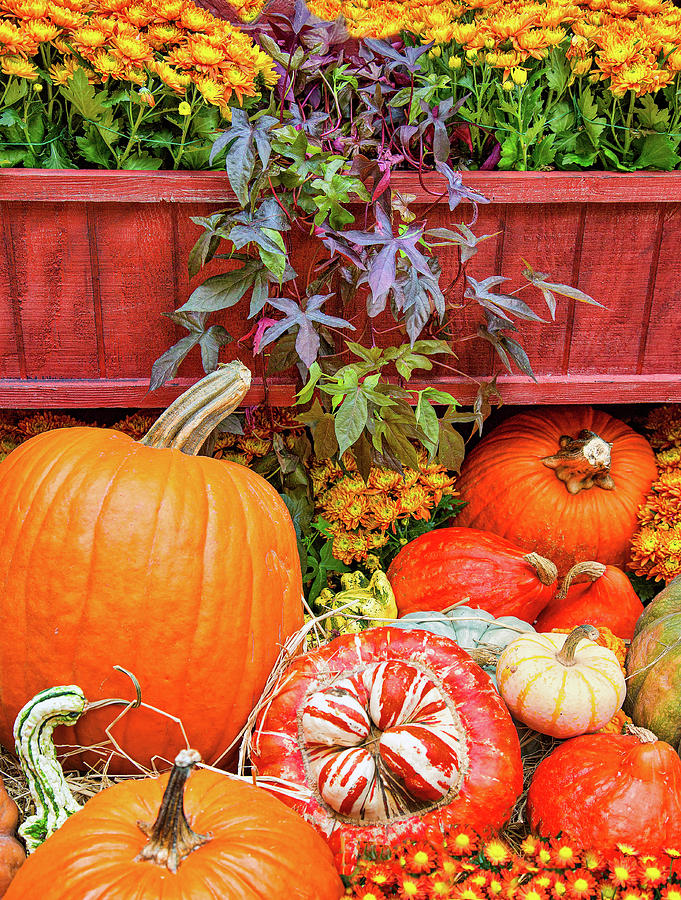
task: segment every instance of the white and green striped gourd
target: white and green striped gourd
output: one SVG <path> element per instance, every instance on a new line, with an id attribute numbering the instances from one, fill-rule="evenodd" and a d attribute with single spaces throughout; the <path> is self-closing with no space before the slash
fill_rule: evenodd
<path id="1" fill-rule="evenodd" d="M 61 766 L 57 759 L 53 738 L 53 730 L 59 725 L 73 725 L 80 717 L 88 705 L 82 690 L 74 685 L 52 687 L 39 693 L 22 708 L 14 723 L 15 749 L 36 807 L 36 813 L 28 818 L 18 827 L 18 832 L 26 843 L 27 852 L 31 853 L 48 837 L 60 827 L 67 818 L 81 808 L 68 786 Z"/>

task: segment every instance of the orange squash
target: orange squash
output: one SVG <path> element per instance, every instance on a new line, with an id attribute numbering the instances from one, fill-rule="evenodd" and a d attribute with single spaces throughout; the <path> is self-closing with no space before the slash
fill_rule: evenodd
<path id="1" fill-rule="evenodd" d="M 563 576 L 576 563 L 588 559 L 624 568 L 629 555 L 629 541 L 637 526 L 637 511 L 658 475 L 654 455 L 649 443 L 625 424 L 603 412 L 586 407 L 557 407 L 525 412 L 511 418 L 494 429 L 466 458 L 456 488 L 467 504 L 457 516 L 456 524 L 494 532 L 522 547 L 553 560 Z"/>
<path id="2" fill-rule="evenodd" d="M 238 362 L 209 374 L 171 406 L 140 443 L 114 430 L 74 427 L 44 433 L 19 446 L 0 466 L 0 744 L 13 747 L 12 726 L 16 715 L 30 697 L 55 684 L 78 683 L 90 702 L 129 694 L 129 681 L 112 666 L 123 666 L 139 680 L 144 702 L 180 719 L 188 737 L 208 762 L 216 759 L 239 732 L 261 692 L 283 642 L 302 625 L 301 578 L 294 527 L 284 503 L 266 480 L 243 466 L 196 455 L 215 425 L 241 401 L 250 383 L 250 372 Z M 153 754 L 170 760 L 179 742 L 184 742 L 179 724 L 144 707 L 129 711 L 112 730 L 117 743 L 134 759 L 149 767 Z M 84 714 L 73 730 L 60 727 L 56 742 L 89 746 L 106 740 L 104 729 L 115 716 L 107 708 Z M 139 771 L 116 756 L 111 771 Z"/>
<path id="3" fill-rule="evenodd" d="M 290 900 L 339 900 L 344 888 L 333 864 L 331 851 L 315 830 L 280 801 L 260 789 L 213 771 L 201 770 L 188 777 L 199 756 L 194 750 L 184 750 L 177 756 L 171 776 L 123 781 L 97 794 L 31 855 L 6 894 L 7 900 L 83 900 L 94 897 L 109 900 L 135 900 L 159 898 L 178 900 Z"/>
<path id="4" fill-rule="evenodd" d="M 643 605 L 624 572 L 617 568 L 592 561 L 586 561 L 575 566 L 569 571 L 555 596 L 538 616 L 535 625 L 536 631 L 545 632 L 557 629 L 571 629 L 584 622 L 597 626 L 605 625 L 617 636 L 627 640 L 631 640 L 637 622 L 644 611 Z"/>
<path id="5" fill-rule="evenodd" d="M 0 898 L 4 896 L 11 882 L 19 868 L 25 861 L 26 855 L 23 848 L 14 836 L 18 822 L 18 809 L 16 804 L 8 795 L 2 779 L 0 779 Z"/>

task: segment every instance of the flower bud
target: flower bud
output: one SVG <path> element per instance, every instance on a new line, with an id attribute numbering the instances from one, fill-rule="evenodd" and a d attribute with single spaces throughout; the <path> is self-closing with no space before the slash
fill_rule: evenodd
<path id="1" fill-rule="evenodd" d="M 518 85 L 522 85 L 526 83 L 527 79 L 527 72 L 524 68 L 516 67 L 511 70 L 511 77 L 514 83 Z"/>
<path id="2" fill-rule="evenodd" d="M 462 64 L 462 58 L 455 56 L 450 57 L 448 64 L 451 69 L 457 70 L 461 68 Z"/>
<path id="3" fill-rule="evenodd" d="M 515 86 L 512 80 L 506 80 L 502 82 L 502 89 L 509 92 L 513 90 Z"/>
<path id="4" fill-rule="evenodd" d="M 191 105 L 186 101 L 182 101 L 179 105 L 178 110 L 179 114 L 183 116 L 187 116 L 191 114 Z"/>

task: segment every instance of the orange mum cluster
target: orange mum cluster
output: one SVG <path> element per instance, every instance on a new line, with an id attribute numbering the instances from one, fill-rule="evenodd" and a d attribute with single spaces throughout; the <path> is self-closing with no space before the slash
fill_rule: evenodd
<path id="1" fill-rule="evenodd" d="M 255 459 L 261 459 L 273 450 L 273 434 L 281 434 L 285 449 L 293 450 L 298 439 L 306 429 L 295 419 L 295 411 L 287 408 L 273 408 L 257 407 L 247 412 L 243 435 L 221 433 L 216 440 L 214 457 L 248 465 Z"/>
<path id="2" fill-rule="evenodd" d="M 240 104 L 243 97 L 256 95 L 258 76 L 269 86 L 277 82 L 273 60 L 239 29 L 199 8 L 190 0 L 0 0 L 0 67 L 3 74 L 37 80 L 47 51 L 56 48 L 58 55 L 49 68 L 50 81 L 56 85 L 65 85 L 79 68 L 84 69 L 91 83 L 102 83 L 111 78 L 141 86 L 149 91 L 150 105 L 154 103 L 152 89 L 155 79 L 183 98 L 192 84 L 205 101 L 225 111 L 234 96 Z"/>
<path id="3" fill-rule="evenodd" d="M 656 451 L 659 478 L 653 484 L 645 502 L 638 511 L 639 529 L 633 536 L 630 568 L 638 575 L 659 581 L 669 581 L 681 572 L 681 405 L 659 407 L 649 414 L 646 424 L 651 444 Z"/>
<path id="4" fill-rule="evenodd" d="M 613 900 L 681 900 L 681 882 L 672 867 L 681 855 L 681 851 L 671 847 L 659 856 L 637 854 L 627 846 L 619 845 L 616 851 L 606 854 L 596 850 L 581 850 L 564 838 L 546 839 L 531 835 L 522 842 L 519 852 L 515 852 L 500 838 L 483 839 L 467 827 L 460 827 L 441 839 L 405 842 L 389 854 L 368 849 L 353 876 L 346 895 L 357 900 L 383 900 L 390 897 L 419 900 L 552 900 Z"/>
<path id="5" fill-rule="evenodd" d="M 317 509 L 330 524 L 329 531 L 333 538 L 333 556 L 346 564 L 363 561 L 374 550 L 384 546 L 389 540 L 388 532 L 398 520 L 410 518 L 428 520 L 432 510 L 444 496 L 454 494 L 453 486 L 455 479 L 449 476 L 445 467 L 429 461 L 425 452 L 419 451 L 419 470 L 405 469 L 404 477 L 392 470 L 375 467 L 371 469 L 366 483 L 358 471 L 354 459 L 346 453 L 342 460 L 343 466 L 330 460 L 320 460 L 313 463 L 310 473 Z"/>
<path id="6" fill-rule="evenodd" d="M 515 0 L 384 0 L 309 0 L 309 6 L 315 14 L 328 19 L 343 15 L 353 36 L 386 37 L 402 30 L 416 35 L 424 42 L 435 41 L 438 56 L 443 45 L 449 45 L 449 65 L 456 69 L 468 62 L 473 64 L 484 63 L 517 77 L 526 76 L 521 66 L 530 60 L 545 58 L 552 47 L 563 46 L 575 75 L 588 75 L 594 81 L 610 79 L 609 90 L 618 97 L 631 88 L 638 95 L 654 91 L 670 83 L 681 69 L 681 11 L 668 0 Z"/>

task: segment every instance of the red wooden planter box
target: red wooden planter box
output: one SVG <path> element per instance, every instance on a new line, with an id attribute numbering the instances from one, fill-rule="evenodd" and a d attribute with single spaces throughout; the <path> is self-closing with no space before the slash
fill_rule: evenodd
<path id="1" fill-rule="evenodd" d="M 156 407 L 164 405 L 201 374 L 197 351 L 185 363 L 177 380 L 151 395 L 146 391 L 153 359 L 185 333 L 161 315 L 185 303 L 190 291 L 186 270 L 188 252 L 200 232 L 189 218 L 222 208 L 231 196 L 225 173 L 0 170 L 2 238 L 0 245 L 0 407 Z M 501 374 L 497 382 L 506 403 L 681 401 L 681 342 L 676 331 L 681 322 L 681 177 L 679 173 L 468 173 L 463 181 L 493 201 L 481 209 L 475 233 L 502 232 L 482 245 L 471 271 L 477 278 L 496 273 L 508 275 L 518 284 L 522 257 L 557 280 L 578 286 L 607 306 L 601 309 L 561 298 L 556 322 L 524 327 L 523 340 L 538 378 L 538 385 L 524 376 Z M 399 174 L 395 185 L 425 207 L 437 202 L 428 217 L 434 226 L 470 218 L 469 205 L 450 213 L 437 176 L 425 178 L 423 185 L 411 174 Z M 502 371 L 490 348 L 478 341 L 455 342 L 458 368 L 480 379 Z M 437 377 L 437 383 L 467 401 L 475 395 L 476 382 L 449 374 Z M 245 301 L 222 319 L 236 339 L 250 329 Z M 290 402 L 294 387 L 277 382 L 269 388 L 272 402 Z M 476 312 L 463 313 L 458 339 L 474 332 Z M 523 294 L 542 316 L 542 300 L 529 289 Z M 262 367 L 238 347 L 236 353 L 259 374 Z M 456 271 L 452 252 L 440 257 L 445 271 Z M 262 398 L 262 385 L 256 377 L 248 402 Z M 234 345 L 228 346 L 226 358 L 235 355 Z"/>

